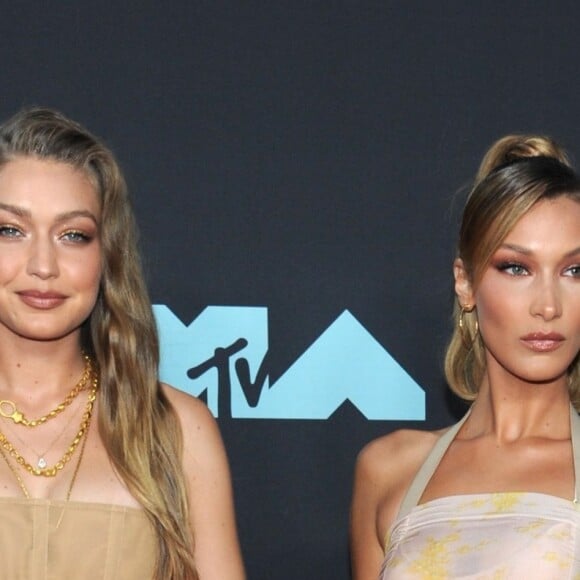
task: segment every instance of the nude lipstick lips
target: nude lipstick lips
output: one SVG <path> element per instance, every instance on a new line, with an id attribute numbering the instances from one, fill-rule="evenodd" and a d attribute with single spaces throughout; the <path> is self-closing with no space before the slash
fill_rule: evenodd
<path id="1" fill-rule="evenodd" d="M 552 332 L 548 333 L 538 332 L 533 333 L 521 337 L 521 340 L 527 347 L 536 352 L 550 352 L 560 347 L 564 340 L 564 336 L 558 333 Z"/>
<path id="2" fill-rule="evenodd" d="M 24 291 L 18 292 L 20 299 L 27 305 L 33 308 L 40 309 L 51 309 L 63 303 L 66 298 L 64 295 L 54 292 L 43 292 L 35 290 L 26 290 Z"/>

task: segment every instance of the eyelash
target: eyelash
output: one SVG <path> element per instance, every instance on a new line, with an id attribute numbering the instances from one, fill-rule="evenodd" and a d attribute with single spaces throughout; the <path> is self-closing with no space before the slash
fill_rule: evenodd
<path id="1" fill-rule="evenodd" d="M 75 230 L 69 230 L 71 231 L 64 232 L 61 237 L 73 243 L 87 243 L 91 241 L 92 237 L 81 231 Z M 75 239 L 70 239 L 72 237 Z"/>
<path id="2" fill-rule="evenodd" d="M 500 262 L 496 267 L 499 271 L 507 273 L 512 276 L 521 276 L 529 274 L 528 270 L 525 266 L 520 263 L 516 262 Z M 519 273 L 516 273 L 512 270 L 519 269 Z"/>
<path id="3" fill-rule="evenodd" d="M 21 235 L 22 233 L 20 229 L 15 226 L 9 225 L 1 225 L 0 228 L 0 237 L 14 238 Z"/>

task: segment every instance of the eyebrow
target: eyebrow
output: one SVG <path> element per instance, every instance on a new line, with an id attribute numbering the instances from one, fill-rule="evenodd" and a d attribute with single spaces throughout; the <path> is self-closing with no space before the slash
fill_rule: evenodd
<path id="1" fill-rule="evenodd" d="M 93 213 L 87 210 L 73 210 L 68 212 L 64 212 L 56 216 L 56 221 L 60 222 L 79 217 L 85 217 L 93 221 L 98 226 L 98 222 Z M 30 219 L 32 216 L 29 210 L 13 205 L 0 202 L 0 210 L 6 211 L 22 218 Z"/>
<path id="2" fill-rule="evenodd" d="M 505 243 L 500 246 L 499 250 L 500 249 L 506 249 L 510 250 L 526 255 L 531 255 L 534 253 L 530 249 L 514 244 Z M 580 245 L 578 247 L 566 253 L 565 256 L 566 258 L 574 256 L 580 254 Z"/>

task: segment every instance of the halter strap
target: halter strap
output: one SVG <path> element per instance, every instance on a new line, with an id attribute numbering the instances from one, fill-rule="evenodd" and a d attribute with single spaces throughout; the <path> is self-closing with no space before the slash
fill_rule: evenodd
<path id="1" fill-rule="evenodd" d="M 576 504 L 580 499 L 580 418 L 575 408 L 570 404 L 571 428 L 571 436 L 573 455 L 575 479 L 575 488 L 574 503 Z"/>
<path id="2" fill-rule="evenodd" d="M 436 442 L 429 454 L 412 481 L 403 499 L 396 520 L 402 519 L 417 505 L 427 486 L 448 448 L 471 413 L 471 407 L 460 421 L 446 430 Z M 570 420 L 575 479 L 575 488 L 574 503 L 580 502 L 580 418 L 574 407 L 570 404 Z"/>

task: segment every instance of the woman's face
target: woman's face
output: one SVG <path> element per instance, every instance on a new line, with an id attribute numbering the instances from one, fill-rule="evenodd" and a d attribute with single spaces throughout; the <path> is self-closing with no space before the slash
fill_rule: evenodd
<path id="1" fill-rule="evenodd" d="M 475 304 L 481 336 L 485 347 L 488 372 L 504 373 L 527 382 L 546 383 L 566 379 L 566 371 L 580 350 L 580 203 L 563 196 L 553 200 L 541 201 L 520 219 L 493 256 L 475 292 L 465 284 L 456 286 L 462 304 Z M 461 294 L 467 287 L 467 294 Z"/>
<path id="2" fill-rule="evenodd" d="M 91 313 L 97 298 L 101 276 L 100 207 L 97 192 L 85 173 L 65 163 L 20 156 L 0 167 L 0 341 L 14 339 L 15 335 L 26 339 L 48 341 L 79 334 L 81 325 Z"/>

